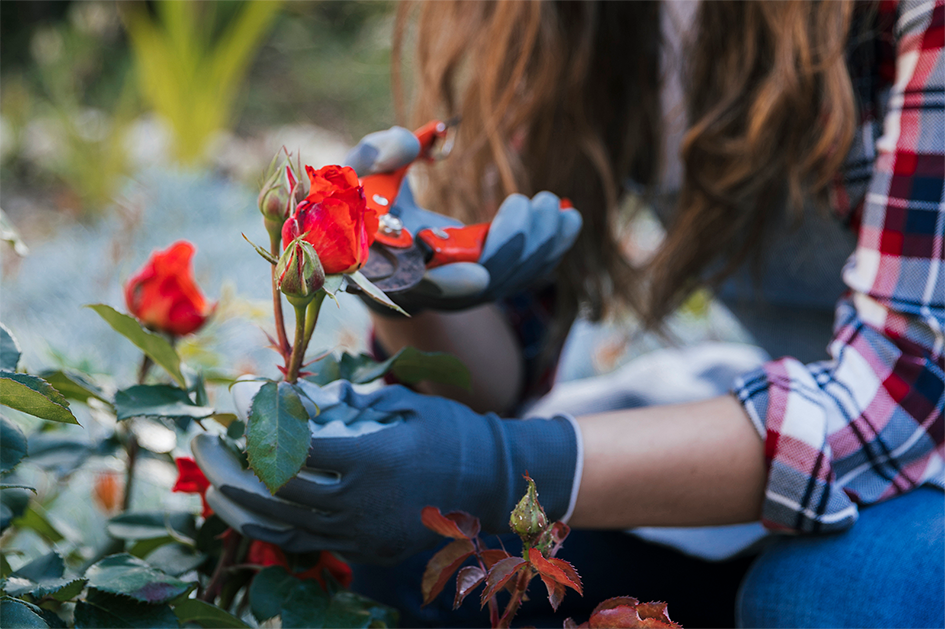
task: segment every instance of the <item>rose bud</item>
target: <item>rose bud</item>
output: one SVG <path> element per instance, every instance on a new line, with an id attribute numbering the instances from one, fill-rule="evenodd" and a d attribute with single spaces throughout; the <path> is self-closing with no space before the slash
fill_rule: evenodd
<path id="1" fill-rule="evenodd" d="M 328 166 L 318 170 L 305 166 L 311 182 L 309 193 L 283 227 L 282 236 L 284 242 L 288 243 L 301 236 L 315 248 L 326 274 L 352 273 L 360 269 L 367 260 L 369 248 L 374 239 L 378 226 L 377 214 L 368 207 L 356 174 L 350 167 Z"/>
<path id="2" fill-rule="evenodd" d="M 312 245 L 297 237 L 289 245 L 283 253 L 276 267 L 276 283 L 278 288 L 294 306 L 299 307 L 307 304 L 314 298 L 317 291 L 325 284 L 325 272 Z"/>
<path id="3" fill-rule="evenodd" d="M 264 223 L 267 230 L 273 238 L 278 237 L 286 218 L 294 213 L 297 202 L 296 194 L 300 192 L 299 182 L 287 155 L 281 158 L 278 152 L 268 167 L 265 181 L 262 186 L 257 200 L 259 208 L 264 218 Z"/>
<path id="4" fill-rule="evenodd" d="M 510 521 L 510 527 L 522 540 L 526 548 L 532 547 L 542 534 L 547 525 L 547 517 L 538 500 L 537 489 L 534 481 L 526 473 L 525 477 L 528 483 L 527 493 L 512 511 Z"/>
<path id="5" fill-rule="evenodd" d="M 155 251 L 144 266 L 126 282 L 124 289 L 125 299 L 130 313 L 149 328 L 175 336 L 181 336 L 194 332 L 204 324 L 212 309 L 207 303 L 193 277 L 191 262 L 195 249 L 188 241 L 178 241 L 164 251 Z"/>

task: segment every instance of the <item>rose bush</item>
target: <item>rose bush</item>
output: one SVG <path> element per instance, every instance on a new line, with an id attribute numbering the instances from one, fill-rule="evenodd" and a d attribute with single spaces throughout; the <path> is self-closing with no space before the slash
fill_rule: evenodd
<path id="1" fill-rule="evenodd" d="M 191 243 L 182 240 L 174 243 L 167 250 L 154 252 L 144 266 L 127 281 L 124 292 L 126 303 L 130 313 L 152 330 L 164 332 L 173 336 L 182 336 L 196 331 L 205 323 L 212 309 L 201 292 L 193 277 L 191 262 L 195 249 Z"/>
<path id="2" fill-rule="evenodd" d="M 285 245 L 301 236 L 314 247 L 326 274 L 351 273 L 360 269 L 367 260 L 369 247 L 373 242 L 378 226 L 378 219 L 375 211 L 367 206 L 363 191 L 354 170 L 348 167 L 330 165 L 317 170 L 307 165 L 306 170 L 310 180 L 310 191 L 283 226 L 282 238 Z"/>

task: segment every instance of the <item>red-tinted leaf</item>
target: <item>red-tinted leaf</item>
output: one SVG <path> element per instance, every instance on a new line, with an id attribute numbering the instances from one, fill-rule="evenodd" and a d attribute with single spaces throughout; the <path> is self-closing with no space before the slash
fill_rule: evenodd
<path id="1" fill-rule="evenodd" d="M 549 602 L 555 612 L 566 594 L 565 585 L 555 582 L 549 578 L 542 575 L 541 577 L 548 591 Z"/>
<path id="2" fill-rule="evenodd" d="M 551 558 L 547 561 L 559 569 L 578 587 L 573 588 L 580 594 L 583 596 L 582 583 L 580 576 L 572 565 L 568 562 L 564 560 L 556 558 Z M 562 585 L 568 585 L 566 582 Z"/>
<path id="3" fill-rule="evenodd" d="M 639 600 L 633 597 L 627 596 L 622 597 L 614 597 L 606 600 L 597 605 L 593 611 L 592 614 L 597 612 L 622 606 L 630 606 L 635 608 L 639 604 Z"/>
<path id="4" fill-rule="evenodd" d="M 588 623 L 584 623 L 580 625 L 577 625 L 572 618 L 566 618 L 563 624 L 564 629 L 588 629 Z"/>
<path id="5" fill-rule="evenodd" d="M 480 556 L 487 569 L 491 569 L 497 562 L 510 557 L 509 553 L 504 550 L 496 549 L 488 549 L 481 552 Z"/>
<path id="6" fill-rule="evenodd" d="M 516 574 L 523 568 L 527 568 L 528 564 L 525 560 L 519 557 L 509 557 L 496 562 L 489 571 L 486 578 L 486 586 L 481 596 L 481 605 L 484 606 L 488 601 L 492 597 Z"/>
<path id="7" fill-rule="evenodd" d="M 632 628 L 679 629 L 679 625 L 670 620 L 666 611 L 666 605 L 662 603 L 647 603 L 641 604 L 634 597 L 616 597 L 605 601 L 596 607 L 587 625 L 591 629 Z"/>
<path id="8" fill-rule="evenodd" d="M 640 629 L 642 621 L 637 613 L 636 608 L 630 606 L 622 605 L 620 606 L 596 612 L 592 614 L 588 622 L 589 629 L 621 629 L 625 628 L 634 629 Z"/>
<path id="9" fill-rule="evenodd" d="M 667 628 L 676 628 L 680 626 L 671 620 L 668 614 L 667 604 L 662 602 L 650 602 L 638 604 L 636 609 L 638 614 L 642 620 L 642 626 L 646 627 Z"/>
<path id="10" fill-rule="evenodd" d="M 562 522 L 556 520 L 548 531 L 549 536 L 552 541 L 552 547 L 548 553 L 548 557 L 554 557 L 560 548 L 570 532 L 570 527 Z"/>
<path id="11" fill-rule="evenodd" d="M 580 579 L 577 574 L 571 566 L 562 560 L 558 559 L 555 564 L 545 559 L 539 552 L 533 550 L 529 552 L 529 562 L 539 573 L 549 589 L 549 596 L 553 588 L 553 583 L 557 583 L 569 587 L 582 594 L 582 589 Z M 570 572 L 577 578 L 576 580 L 561 568 L 562 564 L 570 568 Z"/>
<path id="12" fill-rule="evenodd" d="M 468 566 L 461 569 L 457 576 L 457 584 L 453 607 L 454 610 L 458 609 L 467 595 L 481 583 L 486 579 L 486 572 L 478 566 Z"/>
<path id="13" fill-rule="evenodd" d="M 455 539 L 471 539 L 477 537 L 480 531 L 480 524 L 479 519 L 464 512 L 456 511 L 443 515 L 437 507 L 427 506 L 422 510 L 421 521 L 426 527 L 440 535 Z"/>
<path id="14" fill-rule="evenodd" d="M 459 539 L 451 542 L 432 557 L 427 565 L 423 576 L 421 589 L 424 597 L 423 605 L 427 605 L 439 595 L 446 583 L 463 562 L 473 554 L 474 550 L 472 542 L 467 539 Z"/>

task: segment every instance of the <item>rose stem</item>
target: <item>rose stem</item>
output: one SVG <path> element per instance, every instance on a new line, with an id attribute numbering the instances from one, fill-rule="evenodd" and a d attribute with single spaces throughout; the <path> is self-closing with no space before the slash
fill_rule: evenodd
<path id="1" fill-rule="evenodd" d="M 271 273 L 274 315 L 277 338 L 279 345 L 279 350 L 288 364 L 291 349 L 287 338 L 284 319 L 281 294 L 276 285 L 276 265 L 273 264 Z M 278 259 L 281 237 L 277 236 L 271 236 L 270 240 L 271 244 L 270 250 L 273 257 Z"/>
<path id="2" fill-rule="evenodd" d="M 293 384 L 297 381 L 300 368 L 304 352 L 305 321 L 306 317 L 306 305 L 295 306 L 296 318 L 296 325 L 295 340 L 293 347 L 288 369 L 286 375 L 286 381 Z"/>
<path id="3" fill-rule="evenodd" d="M 222 588 L 224 577 L 227 573 L 227 568 L 231 565 L 235 563 L 243 538 L 235 530 L 231 530 L 230 534 L 226 536 L 223 550 L 214 571 L 210 581 L 205 591 L 201 597 L 203 601 L 212 603 Z"/>
<path id="4" fill-rule="evenodd" d="M 126 512 L 130 508 L 132 492 L 132 487 L 135 476 L 135 470 L 139 445 L 133 432 L 128 424 L 123 424 L 125 435 L 125 447 L 127 458 L 125 476 L 124 491 L 121 512 Z M 142 360 L 138 373 L 138 384 L 144 384 L 153 362 L 149 356 L 145 354 Z"/>
<path id="5" fill-rule="evenodd" d="M 526 567 L 517 578 L 515 589 L 512 592 L 511 598 L 508 603 L 505 611 L 497 626 L 501 629 L 507 629 L 510 625 L 512 619 L 517 612 L 521 604 L 524 594 L 533 575 L 531 569 Z"/>

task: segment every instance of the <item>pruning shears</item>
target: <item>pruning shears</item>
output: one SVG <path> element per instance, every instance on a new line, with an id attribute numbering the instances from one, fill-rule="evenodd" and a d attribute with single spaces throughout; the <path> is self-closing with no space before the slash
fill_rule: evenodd
<path id="1" fill-rule="evenodd" d="M 479 260 L 491 223 L 483 223 L 465 226 L 424 228 L 414 235 L 405 227 L 399 216 L 400 212 L 396 204 L 398 194 L 411 163 L 391 172 L 365 176 L 361 181 L 368 206 L 376 211 L 379 221 L 379 226 L 366 263 L 360 272 L 385 293 L 396 293 L 408 290 L 420 282 L 426 270 L 454 262 L 475 262 Z M 445 157 L 452 147 L 451 129 L 458 123 L 458 117 L 446 122 L 434 120 L 414 131 L 421 147 L 417 160 L 433 161 Z"/>

